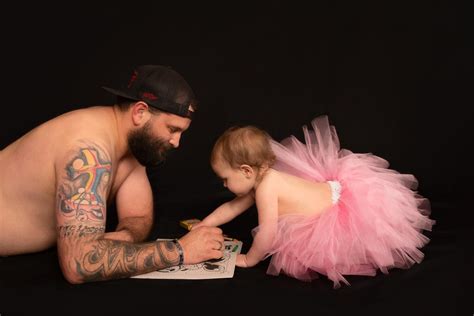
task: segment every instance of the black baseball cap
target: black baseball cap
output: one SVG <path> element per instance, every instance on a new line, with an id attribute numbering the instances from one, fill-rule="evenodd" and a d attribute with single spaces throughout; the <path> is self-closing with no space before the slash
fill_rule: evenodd
<path id="1" fill-rule="evenodd" d="M 159 65 L 143 65 L 135 68 L 133 71 L 128 84 L 125 88 L 119 89 L 115 89 L 107 87 L 101 87 L 112 94 L 131 100 L 146 102 L 148 105 L 160 110 L 188 118 L 192 118 L 192 114 L 196 109 L 197 101 L 193 92 L 189 85 L 181 75 L 170 67 Z"/>

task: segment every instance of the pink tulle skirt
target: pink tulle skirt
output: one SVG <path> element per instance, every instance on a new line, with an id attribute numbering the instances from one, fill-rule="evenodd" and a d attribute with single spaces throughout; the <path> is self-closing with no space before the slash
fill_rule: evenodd
<path id="1" fill-rule="evenodd" d="M 312 216 L 293 214 L 280 216 L 277 233 L 271 252 L 267 255 L 272 255 L 267 273 L 273 275 L 283 273 L 301 280 L 310 281 L 320 274 L 325 275 L 334 282 L 334 288 L 340 287 L 340 282 L 349 284 L 343 275 L 359 275 L 374 276 L 379 268 L 384 274 L 391 268 L 407 268 L 422 261 L 424 255 L 419 249 L 430 240 L 422 234 L 422 230 L 430 230 L 435 221 L 429 218 L 430 210 L 429 201 L 416 193 L 417 181 L 413 175 L 400 173 L 389 168 L 386 160 L 371 154 L 357 154 L 340 148 L 338 138 L 334 127 L 329 125 L 327 116 L 321 116 L 312 121 L 313 131 L 304 127 L 305 145 L 293 136 L 287 138 L 280 143 L 272 141 L 272 148 L 277 157 L 274 169 L 307 179 L 320 182 L 333 181 L 340 185 L 340 196 L 334 197 L 332 206 L 319 215 Z M 252 233 L 258 233 L 257 226 Z"/>

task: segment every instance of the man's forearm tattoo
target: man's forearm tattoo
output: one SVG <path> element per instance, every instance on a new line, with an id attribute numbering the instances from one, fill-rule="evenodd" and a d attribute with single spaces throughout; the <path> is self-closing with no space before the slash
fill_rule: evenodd
<path id="1" fill-rule="evenodd" d="M 105 218 L 106 202 L 103 198 L 111 175 L 111 161 L 106 152 L 96 146 L 88 148 L 81 148 L 78 153 L 66 166 L 66 177 L 60 186 L 58 192 L 59 209 L 65 217 L 82 221 L 93 221 L 102 222 Z"/>
<path id="2" fill-rule="evenodd" d="M 142 273 L 176 265 L 179 263 L 179 258 L 176 254 L 175 245 L 168 241 L 157 243 L 135 244 L 110 240 L 102 239 L 93 244 L 80 259 L 76 259 L 76 267 L 77 271 L 86 282 L 103 280 L 107 279 L 127 277 L 141 272 Z"/>
<path id="3" fill-rule="evenodd" d="M 60 238 L 71 237 L 75 236 L 78 237 L 97 236 L 97 234 L 102 234 L 105 230 L 105 226 L 96 226 L 76 225 L 69 225 L 65 226 L 59 226 L 59 236 Z"/>
<path id="4" fill-rule="evenodd" d="M 127 242 L 98 238 L 105 230 L 104 226 L 68 225 L 64 226 L 59 226 L 59 238 L 62 239 L 62 246 L 71 249 L 75 249 L 74 253 L 73 262 L 74 268 L 85 282 L 128 277 L 135 274 L 144 273 L 177 265 L 179 262 L 179 256 L 175 244 L 170 241 L 152 242 L 137 244 Z M 80 243 L 81 247 L 77 247 Z"/>

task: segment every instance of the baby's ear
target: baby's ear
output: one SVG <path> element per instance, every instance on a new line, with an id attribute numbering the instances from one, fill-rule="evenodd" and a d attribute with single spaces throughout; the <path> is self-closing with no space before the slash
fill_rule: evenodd
<path id="1" fill-rule="evenodd" d="M 254 170 L 250 165 L 244 164 L 242 165 L 240 165 L 239 169 L 243 172 L 246 177 L 248 178 L 254 175 L 255 171 Z"/>

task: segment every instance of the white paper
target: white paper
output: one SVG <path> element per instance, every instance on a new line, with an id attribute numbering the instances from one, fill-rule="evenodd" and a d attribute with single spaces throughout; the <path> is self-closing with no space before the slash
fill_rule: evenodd
<path id="1" fill-rule="evenodd" d="M 207 279 L 232 278 L 234 274 L 236 259 L 237 255 L 240 254 L 242 247 L 242 242 L 237 240 L 233 240 L 231 241 L 224 241 L 225 248 L 223 257 L 220 259 L 209 260 L 198 264 L 176 266 L 139 275 L 134 276 L 131 278 L 148 279 L 190 279 L 188 280 Z"/>

